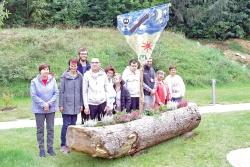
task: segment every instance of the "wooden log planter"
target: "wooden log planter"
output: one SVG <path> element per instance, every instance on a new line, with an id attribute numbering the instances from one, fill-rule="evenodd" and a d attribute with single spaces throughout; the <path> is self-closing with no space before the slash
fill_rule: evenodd
<path id="1" fill-rule="evenodd" d="M 196 128 L 200 124 L 201 116 L 196 105 L 191 105 L 193 106 L 189 106 L 175 110 L 165 112 L 158 116 L 144 116 L 140 119 L 125 123 L 121 124 L 110 125 L 101 127 L 84 127 L 80 125 L 72 126 L 68 126 L 67 137 L 67 144 L 71 149 L 89 154 L 94 157 L 101 157 L 110 159 L 133 154 L 141 150 L 146 148 L 157 144 L 166 140 L 187 132 L 191 131 Z"/>

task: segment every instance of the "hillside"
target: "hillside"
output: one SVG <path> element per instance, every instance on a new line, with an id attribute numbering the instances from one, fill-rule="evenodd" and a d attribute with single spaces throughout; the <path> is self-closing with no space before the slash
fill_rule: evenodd
<path id="1" fill-rule="evenodd" d="M 30 80 L 37 74 L 37 66 L 41 63 L 45 62 L 51 64 L 51 69 L 58 79 L 62 73 L 67 67 L 67 62 L 69 58 L 76 56 L 78 48 L 83 46 L 89 49 L 89 60 L 92 57 L 99 57 L 103 67 L 111 64 L 121 73 L 127 64 L 129 59 L 136 57 L 136 56 L 127 44 L 124 37 L 115 29 L 107 29 L 87 28 L 64 30 L 54 28 L 42 30 L 22 28 L 20 29 L 8 29 L 0 30 L 0 81 L 1 85 L 8 86 L 18 95 L 27 95 Z M 168 66 L 172 64 L 176 65 L 179 72 L 183 77 L 188 86 L 204 86 L 209 85 L 212 78 L 217 79 L 218 84 L 224 84 L 234 82 L 245 82 L 250 80 L 250 70 L 233 61 L 227 60 L 219 49 L 201 45 L 199 42 L 186 39 L 182 34 L 178 34 L 171 32 L 164 32 L 161 37 L 159 42 L 153 54 L 155 68 L 167 71 Z"/>

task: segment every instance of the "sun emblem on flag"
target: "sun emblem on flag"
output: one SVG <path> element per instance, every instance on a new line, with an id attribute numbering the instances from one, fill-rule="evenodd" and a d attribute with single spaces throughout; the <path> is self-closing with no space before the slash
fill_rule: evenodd
<path id="1" fill-rule="evenodd" d="M 148 40 L 145 44 L 144 42 L 142 46 L 143 48 L 147 53 L 149 50 L 152 50 L 152 46 L 153 46 L 151 42 L 149 41 Z"/>

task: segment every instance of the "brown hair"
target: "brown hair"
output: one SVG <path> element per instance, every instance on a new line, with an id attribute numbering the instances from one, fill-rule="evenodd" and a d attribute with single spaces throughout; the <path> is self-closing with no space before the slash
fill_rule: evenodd
<path id="1" fill-rule="evenodd" d="M 78 50 L 78 54 L 79 56 L 81 52 L 85 52 L 86 51 L 87 53 L 87 49 L 85 48 L 81 48 Z"/>
<path id="2" fill-rule="evenodd" d="M 115 70 L 111 65 L 105 68 L 105 73 L 107 73 L 109 71 L 113 71 L 113 72 L 115 76 Z"/>
<path id="3" fill-rule="evenodd" d="M 72 58 L 68 61 L 68 65 L 70 65 L 70 63 L 74 64 L 78 64 L 78 59 L 76 58 Z"/>
<path id="4" fill-rule="evenodd" d="M 50 65 L 48 64 L 40 64 L 38 68 L 40 74 L 41 70 L 42 70 L 46 68 L 48 68 L 50 71 Z"/>
<path id="5" fill-rule="evenodd" d="M 137 62 L 138 68 L 139 70 L 140 68 L 140 62 L 136 59 L 131 59 L 129 62 L 129 66 L 132 64 L 136 64 Z"/>
<path id="6" fill-rule="evenodd" d="M 176 69 L 176 66 L 172 65 L 169 66 L 169 71 L 172 69 Z"/>

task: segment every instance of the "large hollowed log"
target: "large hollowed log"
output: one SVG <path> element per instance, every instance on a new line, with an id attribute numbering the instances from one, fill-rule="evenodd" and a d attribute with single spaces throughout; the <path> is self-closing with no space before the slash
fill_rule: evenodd
<path id="1" fill-rule="evenodd" d="M 201 116 L 196 105 L 192 105 L 187 107 L 176 110 L 164 112 L 159 116 L 145 116 L 140 119 L 126 123 L 100 127 L 84 127 L 80 125 L 74 126 L 69 126 L 67 133 L 67 144 L 71 149 L 82 152 L 87 153 L 94 157 L 113 158 L 120 157 L 126 155 L 133 154 L 141 150 L 159 143 L 166 140 L 187 132 L 191 131 L 199 125 L 201 118 Z"/>

